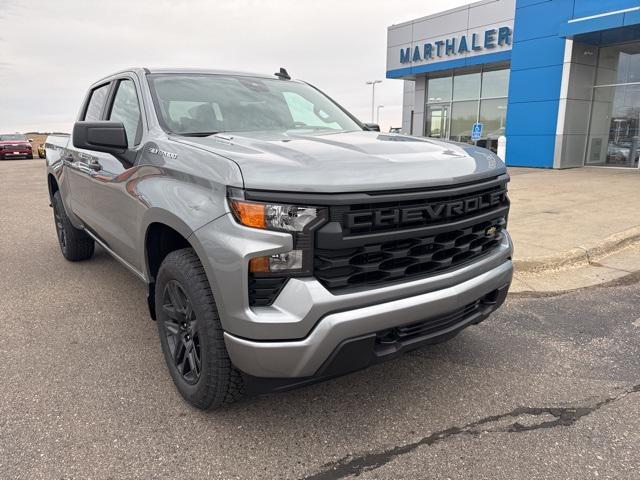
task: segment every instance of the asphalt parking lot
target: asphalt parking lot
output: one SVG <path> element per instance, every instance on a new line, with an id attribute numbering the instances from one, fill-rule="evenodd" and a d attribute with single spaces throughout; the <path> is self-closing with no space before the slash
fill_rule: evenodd
<path id="1" fill-rule="evenodd" d="M 615 284 L 556 295 L 512 296 L 496 315 L 445 344 L 425 349 L 362 372 L 297 391 L 253 398 L 221 411 L 200 412 L 185 404 L 174 388 L 163 361 L 154 324 L 147 315 L 143 284 L 100 249 L 91 261 L 75 264 L 65 261 L 59 252 L 47 197 L 43 160 L 0 162 L 0 449 L 0 478 L 48 479 L 113 478 L 334 479 L 356 476 L 366 479 L 471 478 L 502 479 L 585 478 L 640 479 L 640 275 L 629 276 Z"/>

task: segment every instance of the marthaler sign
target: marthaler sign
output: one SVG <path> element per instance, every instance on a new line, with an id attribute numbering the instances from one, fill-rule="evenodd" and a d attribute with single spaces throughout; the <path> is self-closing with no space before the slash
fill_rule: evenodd
<path id="1" fill-rule="evenodd" d="M 404 64 L 431 60 L 435 58 L 440 58 L 485 50 L 489 50 L 507 45 L 511 45 L 512 39 L 512 29 L 508 25 L 504 27 L 489 29 L 483 33 L 476 33 L 449 38 L 431 43 L 426 43 L 421 46 L 417 45 L 412 50 L 410 46 L 400 50 L 400 62 Z"/>

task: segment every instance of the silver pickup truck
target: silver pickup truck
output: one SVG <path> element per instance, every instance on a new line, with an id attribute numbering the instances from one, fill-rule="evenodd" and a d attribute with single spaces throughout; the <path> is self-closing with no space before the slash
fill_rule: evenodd
<path id="1" fill-rule="evenodd" d="M 133 68 L 99 80 L 89 89 L 70 137 L 52 136 L 47 139 L 47 178 L 59 244 L 65 258 L 73 262 L 90 259 L 97 243 L 141 279 L 147 285 L 150 316 L 157 321 L 162 350 L 176 387 L 188 402 L 200 408 L 217 407 L 247 394 L 287 389 L 351 372 L 417 347 L 448 340 L 467 326 L 479 323 L 504 302 L 512 275 L 512 245 L 506 229 L 509 207 L 506 166 L 494 153 L 474 146 L 379 132 L 374 125 L 362 123 L 315 87 L 291 78 L 284 69 L 272 76 L 219 71 Z"/>

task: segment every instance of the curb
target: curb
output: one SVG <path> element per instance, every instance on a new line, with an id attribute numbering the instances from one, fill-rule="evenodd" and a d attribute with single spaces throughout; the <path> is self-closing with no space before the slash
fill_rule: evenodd
<path id="1" fill-rule="evenodd" d="M 634 227 L 612 235 L 597 244 L 577 247 L 557 255 L 540 258 L 533 258 L 515 259 L 513 263 L 516 271 L 527 273 L 540 273 L 548 271 L 579 267 L 589 265 L 604 257 L 612 254 L 632 244 L 640 241 L 640 225 Z"/>

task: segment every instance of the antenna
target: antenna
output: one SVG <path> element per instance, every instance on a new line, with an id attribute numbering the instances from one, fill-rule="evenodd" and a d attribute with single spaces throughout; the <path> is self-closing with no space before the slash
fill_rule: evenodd
<path id="1" fill-rule="evenodd" d="M 281 79 L 286 80 L 291 80 L 291 78 L 287 71 L 284 67 L 280 67 L 279 72 L 275 73 L 274 75 Z"/>

